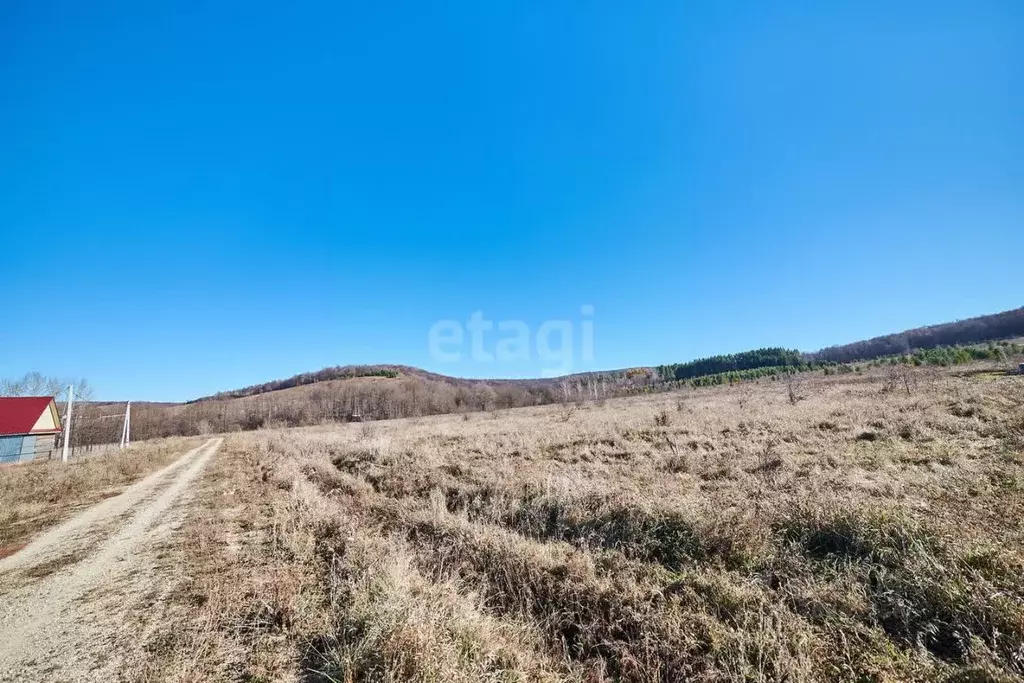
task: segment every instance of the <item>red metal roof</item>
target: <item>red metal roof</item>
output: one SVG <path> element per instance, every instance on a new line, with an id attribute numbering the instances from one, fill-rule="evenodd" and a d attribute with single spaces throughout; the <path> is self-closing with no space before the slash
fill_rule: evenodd
<path id="1" fill-rule="evenodd" d="M 32 428 L 43 413 L 48 409 L 53 398 L 48 396 L 42 397 L 0 397 L 0 436 L 36 434 L 54 433 L 61 430 L 40 430 L 33 433 Z"/>

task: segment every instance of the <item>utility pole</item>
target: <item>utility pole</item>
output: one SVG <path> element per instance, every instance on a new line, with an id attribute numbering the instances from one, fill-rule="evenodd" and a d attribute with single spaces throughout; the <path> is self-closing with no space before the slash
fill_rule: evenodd
<path id="1" fill-rule="evenodd" d="M 123 449 L 129 445 L 130 425 L 130 402 L 126 402 L 126 410 L 123 423 L 122 436 L 121 435 L 120 448 Z"/>
<path id="2" fill-rule="evenodd" d="M 68 460 L 68 455 L 69 443 L 71 438 L 72 420 L 72 414 L 74 391 L 73 384 L 68 387 L 68 396 L 65 419 L 66 423 L 64 434 L 62 457 L 62 461 L 66 463 Z"/>

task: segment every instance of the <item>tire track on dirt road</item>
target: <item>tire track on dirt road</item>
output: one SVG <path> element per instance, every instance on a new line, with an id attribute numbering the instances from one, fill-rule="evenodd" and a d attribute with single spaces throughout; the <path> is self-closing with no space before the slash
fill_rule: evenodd
<path id="1" fill-rule="evenodd" d="M 42 535 L 19 552 L 0 561 L 0 681 L 50 680 L 55 681 L 108 680 L 107 670 L 117 662 L 112 645 L 127 612 L 140 605 L 145 597 L 157 584 L 156 558 L 159 547 L 183 521 L 192 483 L 221 444 L 222 439 L 211 439 L 165 468 L 132 485 L 117 496 L 101 502 Z"/>

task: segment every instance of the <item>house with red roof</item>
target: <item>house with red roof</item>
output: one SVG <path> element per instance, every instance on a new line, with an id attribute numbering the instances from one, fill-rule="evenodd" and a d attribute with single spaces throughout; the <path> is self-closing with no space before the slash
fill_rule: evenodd
<path id="1" fill-rule="evenodd" d="M 53 396 L 42 397 L 0 397 L 0 463 L 19 462 L 33 459 L 37 457 L 51 457 L 56 447 L 56 439 L 62 430 L 60 418 Z"/>

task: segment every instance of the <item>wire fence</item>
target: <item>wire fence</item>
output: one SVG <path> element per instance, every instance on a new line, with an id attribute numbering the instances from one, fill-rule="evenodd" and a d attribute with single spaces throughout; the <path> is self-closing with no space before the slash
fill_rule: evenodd
<path id="1" fill-rule="evenodd" d="M 22 445 L 15 449 L 5 450 L 0 438 L 0 465 L 53 460 L 61 460 L 63 456 L 63 446 L 28 446 Z M 120 450 L 120 443 L 108 443 L 104 444 L 88 444 L 73 446 L 69 445 L 68 452 L 69 461 L 92 456 L 100 455 L 114 451 Z"/>
<path id="2" fill-rule="evenodd" d="M 124 421 L 124 406 L 84 403 L 74 405 L 70 425 L 67 420 L 66 405 L 57 404 L 64 432 L 53 435 L 23 435 L 0 437 L 0 465 L 63 459 L 64 440 L 70 426 L 70 440 L 68 444 L 68 460 L 98 455 L 119 449 Z"/>

